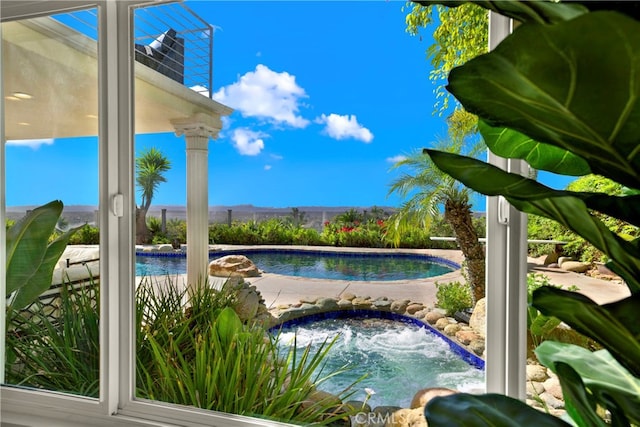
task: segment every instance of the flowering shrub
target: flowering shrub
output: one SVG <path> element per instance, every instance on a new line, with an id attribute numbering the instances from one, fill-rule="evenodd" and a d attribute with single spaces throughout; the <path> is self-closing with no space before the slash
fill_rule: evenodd
<path id="1" fill-rule="evenodd" d="M 348 247 L 370 247 L 379 248 L 390 247 L 390 243 L 386 237 L 386 227 L 383 220 L 371 220 L 364 222 L 357 220 L 350 222 L 343 222 L 338 219 L 336 222 L 325 222 L 323 231 L 321 235 L 322 239 L 328 244 L 333 246 Z"/>

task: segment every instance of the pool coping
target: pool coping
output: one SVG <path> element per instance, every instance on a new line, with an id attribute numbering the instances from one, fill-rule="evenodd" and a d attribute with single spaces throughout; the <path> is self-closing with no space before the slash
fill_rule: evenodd
<path id="1" fill-rule="evenodd" d="M 366 318 L 375 318 L 392 320 L 417 326 L 437 336 L 446 342 L 454 353 L 461 357 L 465 362 L 477 369 L 485 370 L 485 361 L 462 346 L 429 324 L 414 317 L 387 311 L 364 309 L 352 309 L 350 310 L 334 310 L 311 314 L 284 321 L 269 328 L 270 332 L 287 327 L 293 327 L 311 323 L 322 320 L 333 319 Z"/>

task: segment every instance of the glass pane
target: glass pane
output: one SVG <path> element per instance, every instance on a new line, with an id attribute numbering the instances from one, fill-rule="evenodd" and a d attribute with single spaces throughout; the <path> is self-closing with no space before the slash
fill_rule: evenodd
<path id="1" fill-rule="evenodd" d="M 7 272 L 7 318 L 5 384 L 99 397 L 98 287 L 99 280 L 98 167 L 98 100 L 97 9 L 76 12 L 2 23 L 2 73 L 4 88 L 5 133 L 3 137 L 6 160 L 6 202 L 8 261 Z"/>
<path id="2" fill-rule="evenodd" d="M 390 2 L 189 2 L 140 8 L 134 11 L 137 186 L 136 268 L 137 302 L 136 397 L 301 424 L 340 422 L 366 408 L 410 407 L 415 396 L 424 388 L 426 397 L 451 390 L 484 391 L 483 337 L 464 324 L 472 296 L 459 267 L 464 259 L 455 242 L 430 240 L 430 236 L 451 237 L 454 231 L 441 212 L 433 218 L 430 232 L 418 221 L 401 235 L 401 250 L 394 247 L 389 230 L 403 198 L 385 198 L 396 175 L 387 172 L 401 154 L 421 148 L 426 133 L 446 126 L 445 119 L 433 116 L 432 86 L 425 73 L 424 44 L 405 49 L 411 42 L 400 5 Z M 483 220 L 473 216 L 463 190 L 451 204 L 456 225 L 478 232 L 465 238 L 474 244 L 475 265 L 484 263 L 484 251 L 476 238 L 484 236 Z M 258 267 L 244 271 L 246 278 L 226 280 L 243 258 L 208 267 L 208 262 L 226 256 L 246 257 Z M 387 422 L 394 414 L 366 412 L 355 421 Z M 377 29 L 364 35 L 351 24 L 369 16 Z M 215 31 L 215 86 L 211 81 L 211 39 Z M 436 309 L 436 282 L 442 283 L 444 306 Z M 309 324 L 293 323 L 280 333 L 283 320 L 303 317 Z M 264 17 L 287 17 L 278 26 Z M 395 90 L 379 90 L 381 84 L 393 86 Z M 328 324 L 313 321 L 329 316 Z"/>

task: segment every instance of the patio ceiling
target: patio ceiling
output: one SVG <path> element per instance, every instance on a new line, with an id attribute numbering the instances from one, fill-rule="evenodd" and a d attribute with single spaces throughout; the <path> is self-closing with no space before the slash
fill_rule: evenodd
<path id="1" fill-rule="evenodd" d="M 98 135 L 97 42 L 51 18 L 45 17 L 35 19 L 2 23 L 2 55 L 5 103 L 5 139 L 10 140 L 56 138 Z M 196 92 L 135 61 L 135 130 L 137 134 L 150 133 L 175 132 L 171 120 L 182 119 L 195 116 L 210 117 L 212 125 L 217 123 L 219 117 L 232 113 L 231 109 Z M 27 94 L 32 97 L 27 99 L 18 94 Z"/>

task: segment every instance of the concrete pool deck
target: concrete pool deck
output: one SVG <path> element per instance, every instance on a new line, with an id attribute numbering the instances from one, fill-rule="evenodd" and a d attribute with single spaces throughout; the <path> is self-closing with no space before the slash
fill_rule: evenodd
<path id="1" fill-rule="evenodd" d="M 350 293 L 358 296 L 375 298 L 386 297 L 393 299 L 405 299 L 433 306 L 436 300 L 436 282 L 445 283 L 464 280 L 459 270 L 432 278 L 380 282 L 366 281 L 351 281 L 315 279 L 279 275 L 265 272 L 260 276 L 246 279 L 260 291 L 268 308 L 299 303 L 301 299 L 314 299 L 318 297 L 337 297 L 343 293 Z M 630 295 L 628 288 L 620 283 L 593 278 L 582 274 L 565 271 L 558 268 L 546 268 L 539 259 L 528 258 L 529 271 L 546 275 L 552 284 L 560 285 L 564 288 L 574 285 L 579 288 L 578 292 L 582 293 L 600 304 L 616 301 Z M 210 249 L 216 250 L 261 249 L 296 250 L 317 250 L 337 252 L 370 253 L 407 253 L 428 255 L 449 260 L 461 264 L 464 258 L 460 250 L 414 249 L 337 248 L 333 247 L 286 246 L 258 246 L 214 245 Z M 225 279 L 211 277 L 211 281 L 220 281 Z M 215 257 L 213 252 L 210 257 Z"/>

